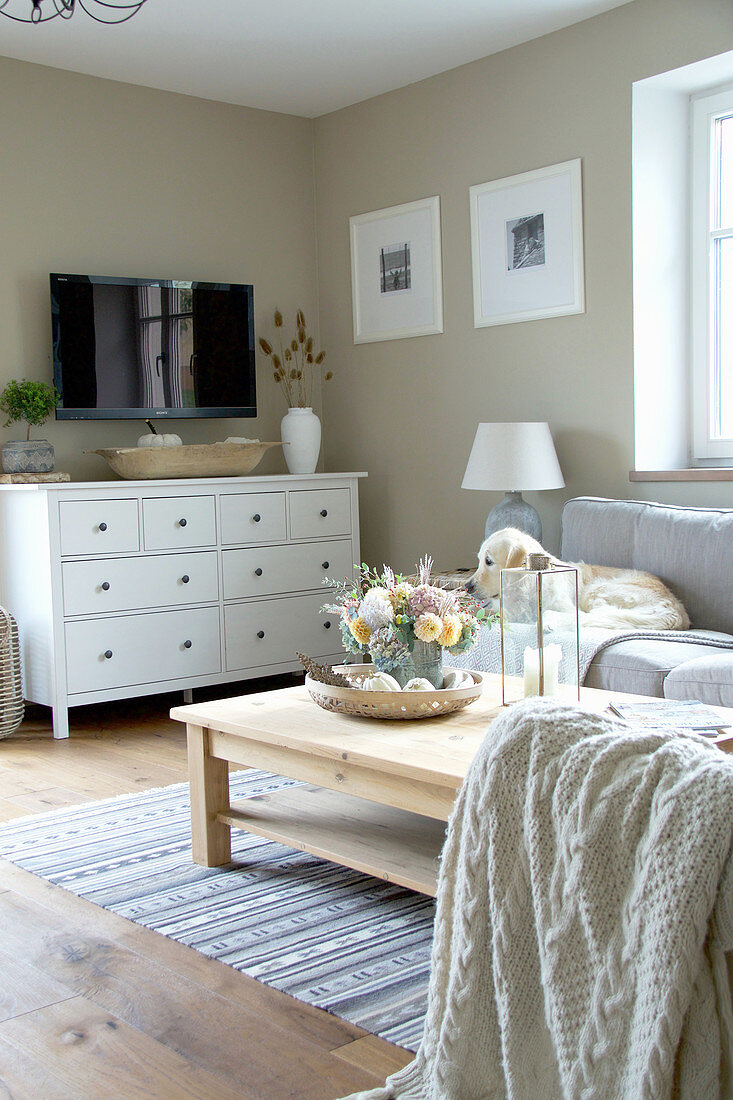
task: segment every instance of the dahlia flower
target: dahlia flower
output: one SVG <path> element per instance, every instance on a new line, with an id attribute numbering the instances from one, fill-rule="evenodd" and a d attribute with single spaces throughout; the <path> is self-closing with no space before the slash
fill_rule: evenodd
<path id="1" fill-rule="evenodd" d="M 414 629 L 416 637 L 422 641 L 427 642 L 432 642 L 438 640 L 444 628 L 443 622 L 439 616 L 431 612 L 425 612 L 419 616 L 416 620 Z"/>
<path id="2" fill-rule="evenodd" d="M 443 617 L 443 630 L 437 640 L 441 646 L 448 648 L 458 643 L 461 637 L 463 630 L 463 624 L 457 614 L 449 614 Z"/>
<path id="3" fill-rule="evenodd" d="M 372 631 L 363 618 L 358 617 L 350 622 L 349 627 L 351 633 L 356 640 L 361 644 L 367 644 L 371 638 Z"/>

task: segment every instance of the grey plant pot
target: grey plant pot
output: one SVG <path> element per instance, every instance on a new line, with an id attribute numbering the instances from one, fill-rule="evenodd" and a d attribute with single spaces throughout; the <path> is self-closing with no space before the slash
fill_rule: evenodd
<path id="1" fill-rule="evenodd" d="M 55 460 L 54 447 L 46 440 L 24 440 L 22 441 L 10 441 L 3 444 L 1 454 L 2 468 L 5 473 L 46 473 L 54 470 Z"/>

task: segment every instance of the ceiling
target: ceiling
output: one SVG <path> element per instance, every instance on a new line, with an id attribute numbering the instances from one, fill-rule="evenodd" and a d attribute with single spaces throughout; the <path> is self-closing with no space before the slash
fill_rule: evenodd
<path id="1" fill-rule="evenodd" d="M 0 17 L 0 55 L 120 81 L 232 103 L 308 117 L 317 116 L 422 79 L 532 39 L 629 2 L 625 0 L 151 0 L 125 25 L 102 26 L 78 9 L 71 20 L 58 18 L 35 27 Z"/>

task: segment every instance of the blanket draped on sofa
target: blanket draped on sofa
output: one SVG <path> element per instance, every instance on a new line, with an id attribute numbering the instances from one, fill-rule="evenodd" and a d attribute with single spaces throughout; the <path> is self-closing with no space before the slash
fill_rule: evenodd
<path id="1" fill-rule="evenodd" d="M 719 650 L 733 650 L 733 641 L 720 634 L 713 636 L 692 630 L 680 631 L 664 631 L 594 628 L 580 628 L 578 657 L 579 671 L 579 683 L 583 684 L 593 659 L 603 650 L 619 642 L 629 640 L 647 640 L 693 644 Z M 458 655 L 444 654 L 444 664 L 448 666 L 497 674 L 501 674 L 501 632 L 498 624 L 480 628 L 476 644 L 472 649 Z M 537 646 L 536 628 L 527 627 L 524 632 L 514 629 L 513 633 L 507 635 L 506 642 L 509 652 L 508 668 L 522 655 L 526 645 Z M 573 638 L 566 643 L 564 634 L 546 635 L 547 642 L 557 641 L 563 644 L 564 662 L 561 666 L 562 679 L 573 681 L 574 677 L 566 664 L 571 654 L 574 661 L 575 647 Z"/>
<path id="2" fill-rule="evenodd" d="M 374 1100 L 560 1100 L 634 1100 L 679 1097 L 683 1100 L 707 1100 L 733 1096 L 733 1019 L 725 952 L 733 949 L 733 761 L 695 735 L 635 732 L 622 723 L 547 699 L 518 703 L 492 724 L 466 778 L 452 814 L 441 864 L 428 1010 L 422 1042 L 414 1062 L 388 1079 L 385 1088 L 357 1095 Z"/>

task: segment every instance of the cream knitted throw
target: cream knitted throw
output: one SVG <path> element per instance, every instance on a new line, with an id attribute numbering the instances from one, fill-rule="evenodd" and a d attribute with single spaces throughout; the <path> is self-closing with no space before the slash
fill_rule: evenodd
<path id="1" fill-rule="evenodd" d="M 733 761 L 697 736 L 633 731 L 623 724 L 548 700 L 532 700 L 514 706 L 492 724 L 464 782 L 451 819 L 441 865 L 428 1011 L 422 1042 L 414 1062 L 388 1079 L 385 1088 L 354 1095 L 362 1100 L 658 1100 L 719 1100 L 733 1096 L 733 1020 L 725 951 L 733 949 L 733 873 L 728 862 L 733 832 Z"/>

